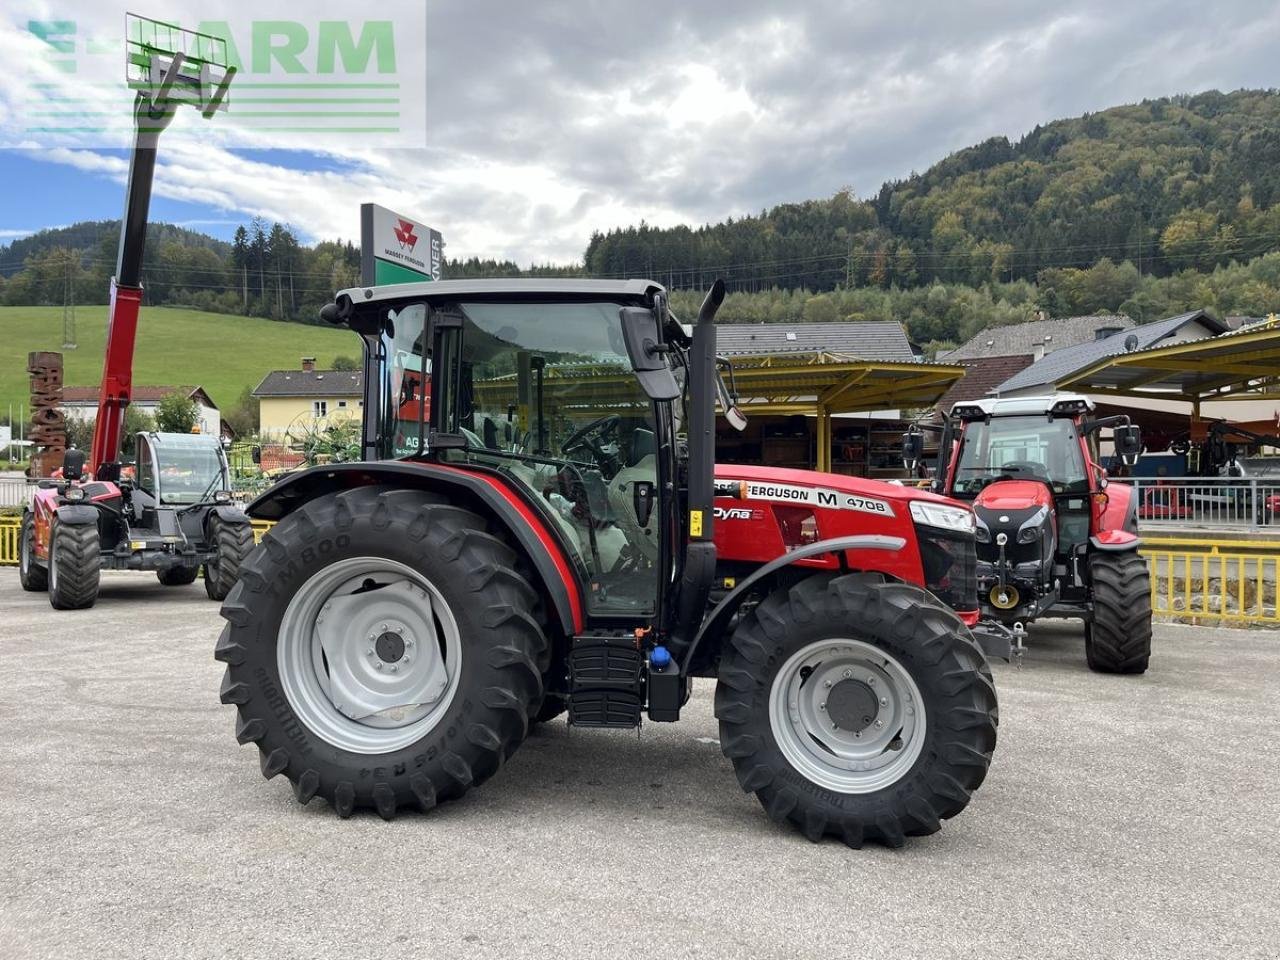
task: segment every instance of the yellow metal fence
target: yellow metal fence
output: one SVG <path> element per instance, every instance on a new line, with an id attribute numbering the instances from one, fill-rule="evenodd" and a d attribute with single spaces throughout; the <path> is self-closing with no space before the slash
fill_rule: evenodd
<path id="1" fill-rule="evenodd" d="M 1202 538 L 1145 537 L 1142 552 L 1152 572 L 1152 607 L 1157 618 L 1186 622 L 1216 622 L 1225 625 L 1280 626 L 1277 598 L 1277 584 L 1280 579 L 1280 541 L 1219 540 Z M 0 514 L 0 565 L 17 565 L 20 517 Z M 257 540 L 272 526 L 268 522 L 256 520 L 253 525 Z"/>

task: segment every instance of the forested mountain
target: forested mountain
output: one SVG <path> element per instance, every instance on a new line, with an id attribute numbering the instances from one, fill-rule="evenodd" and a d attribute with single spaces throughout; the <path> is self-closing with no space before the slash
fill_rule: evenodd
<path id="1" fill-rule="evenodd" d="M 850 317 L 901 320 L 917 341 L 940 343 L 962 339 L 987 324 L 1017 322 L 1039 309 L 1055 315 L 1120 311 L 1144 321 L 1201 306 L 1222 314 L 1280 312 L 1280 91 L 1236 91 L 1153 100 L 1038 126 L 1015 144 L 1000 136 L 954 154 L 923 172 L 883 186 L 873 198 L 859 199 L 848 191 L 702 227 L 631 227 L 591 236 L 581 264 L 532 266 L 479 258 L 444 262 L 445 277 L 544 276 L 651 277 L 679 291 L 672 301 L 690 314 L 702 289 L 721 275 L 733 291 L 723 314 L 726 320 L 823 320 Z M 309 322 L 334 291 L 358 283 L 360 250 L 349 241 L 303 246 L 287 226 L 255 219 L 238 230 L 231 244 L 162 223 L 150 226 L 144 280 L 146 302 Z M 118 223 L 107 221 L 45 231 L 0 248 L 0 302 L 11 304 L 103 303 L 115 258 Z"/>
<path id="2" fill-rule="evenodd" d="M 1103 258 L 1132 262 L 1139 271 L 1164 276 L 1186 267 L 1202 270 L 1276 249 L 1280 222 L 1280 92 L 1238 91 L 1153 100 L 1038 126 L 1015 144 L 1000 136 L 947 157 L 923 173 L 883 185 L 874 198 L 859 200 L 846 190 L 829 199 L 781 205 L 758 215 L 701 227 L 654 228 L 644 224 L 593 236 L 584 255 L 587 273 L 601 276 L 648 275 L 676 286 L 703 286 L 715 275 L 725 276 L 731 289 L 804 288 L 815 291 L 854 286 L 909 287 L 939 280 L 969 284 L 1036 278 L 1045 268 L 1090 266 Z"/>

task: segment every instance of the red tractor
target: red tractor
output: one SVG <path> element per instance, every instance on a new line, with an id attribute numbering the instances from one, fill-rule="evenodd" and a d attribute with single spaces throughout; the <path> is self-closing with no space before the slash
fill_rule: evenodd
<path id="1" fill-rule="evenodd" d="M 411 283 L 342 292 L 322 315 L 360 334 L 366 351 L 362 462 L 319 466 L 291 476 L 250 504 L 250 515 L 275 521 L 221 609 L 227 622 L 215 652 L 227 667 L 220 698 L 237 709 L 236 738 L 257 745 L 264 776 L 285 775 L 300 802 L 323 797 L 342 818 L 369 807 L 388 820 L 405 805 L 428 810 L 493 776 L 536 724 L 565 711 L 574 727 L 630 728 L 679 719 L 695 676 L 714 679 L 722 750 L 773 819 L 794 823 L 813 841 L 831 834 L 856 847 L 866 840 L 897 846 L 960 812 L 986 776 L 996 739 L 997 699 L 984 652 L 968 626 L 977 620 L 973 513 L 968 507 L 921 490 L 811 472 L 713 464 L 716 399 L 741 423 L 717 368 L 714 316 L 725 291 L 717 282 L 690 332 L 669 313 L 664 290 L 652 281 L 521 280 Z M 428 373 L 428 391 L 404 389 L 420 370 Z"/>
<path id="2" fill-rule="evenodd" d="M 216 436 L 150 432 L 137 434 L 134 476 L 122 478 L 122 436 L 125 410 L 131 400 L 133 355 L 142 293 L 141 274 L 158 139 L 182 103 L 197 106 L 207 119 L 221 108 L 235 71 L 222 56 L 217 61 L 156 48 L 138 38 L 184 34 L 190 39 L 189 50 L 225 49 L 225 41 L 161 24 L 159 32 L 135 25 L 130 27 L 129 64 L 144 73 L 135 102 L 135 134 L 116 268 L 112 281 L 103 374 L 88 469 L 83 451 L 68 450 L 59 479 L 41 480 L 23 516 L 19 544 L 21 585 L 28 591 L 46 591 L 55 609 L 85 609 L 97 602 L 101 569 L 154 571 L 162 585 L 191 585 L 203 567 L 208 597 L 222 600 L 238 578 L 240 563 L 254 545 L 248 517 L 231 500 L 229 469 L 219 440 Z M 130 25 L 155 23 L 129 15 Z"/>
<path id="3" fill-rule="evenodd" d="M 983 615 L 1011 626 L 1020 637 L 1026 624 L 1042 617 L 1083 618 L 1087 664 L 1098 672 L 1140 674 L 1148 668 L 1153 622 L 1149 571 L 1138 551 L 1138 498 L 1131 486 L 1109 480 L 1099 461 L 1099 432 L 1111 427 L 1117 454 L 1127 466 L 1135 463 L 1141 451 L 1140 429 L 1125 416 L 1093 418 L 1093 402 L 1081 395 L 1061 394 L 1050 396 L 983 400 L 956 404 L 943 424 L 933 490 L 972 504 L 977 518 L 978 594 Z M 910 468 L 921 459 L 922 435 L 915 430 L 904 437 L 905 458 Z"/>

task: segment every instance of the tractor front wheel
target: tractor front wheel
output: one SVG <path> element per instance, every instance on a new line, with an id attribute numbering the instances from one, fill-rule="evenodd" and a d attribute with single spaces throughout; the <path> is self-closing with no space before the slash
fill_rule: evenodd
<path id="1" fill-rule="evenodd" d="M 22 588 L 29 592 L 44 592 L 48 586 L 48 571 L 35 560 L 35 547 L 34 514 L 29 510 L 23 515 L 19 535 L 19 577 Z"/>
<path id="2" fill-rule="evenodd" d="M 930 835 L 963 809 L 986 775 L 995 745 L 998 713 L 995 689 L 984 656 L 954 612 L 917 587 L 867 574 L 818 575 L 771 594 L 740 622 L 721 658 L 715 700 L 723 753 L 731 759 L 743 790 L 754 792 L 772 819 L 792 822 L 813 842 L 832 834 L 855 848 L 868 840 L 901 847 L 907 836 Z"/>
<path id="3" fill-rule="evenodd" d="M 429 810 L 493 776 L 527 735 L 530 711 L 542 698 L 541 662 L 547 641 L 535 615 L 539 596 L 517 570 L 513 548 L 489 532 L 484 518 L 428 493 L 371 486 L 327 495 L 305 504 L 276 525 L 247 559 L 220 612 L 227 621 L 214 656 L 228 665 L 220 698 L 237 709 L 236 738 L 258 746 L 263 776 L 286 775 L 303 804 L 319 795 L 344 819 L 360 808 L 371 808 L 388 820 L 404 805 Z"/>
<path id="4" fill-rule="evenodd" d="M 252 526 L 246 517 L 242 522 L 226 521 L 215 515 L 209 520 L 209 537 L 215 549 L 215 557 L 205 564 L 204 584 L 208 597 L 221 602 L 226 598 L 239 577 L 242 566 L 255 545 Z"/>
<path id="5" fill-rule="evenodd" d="M 83 609 L 93 606 L 98 597 L 100 581 L 100 540 L 96 524 L 63 524 L 54 518 L 51 530 L 48 575 L 49 600 L 52 606 L 60 610 Z"/>
<path id="6" fill-rule="evenodd" d="M 1088 566 L 1093 589 L 1093 618 L 1085 627 L 1085 647 L 1088 666 L 1096 672 L 1124 674 L 1142 674 L 1148 669 L 1152 639 L 1152 618 L 1150 574 L 1146 561 L 1135 552 L 1096 552 L 1090 557 Z"/>

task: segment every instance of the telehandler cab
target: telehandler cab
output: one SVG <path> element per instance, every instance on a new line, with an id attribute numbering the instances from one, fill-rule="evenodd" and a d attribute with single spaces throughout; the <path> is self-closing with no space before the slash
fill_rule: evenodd
<path id="1" fill-rule="evenodd" d="M 321 796 L 344 818 L 365 807 L 390 820 L 403 805 L 428 810 L 489 779 L 524 740 L 532 724 L 565 711 L 575 727 L 626 727 L 679 720 L 695 676 L 715 679 L 721 749 L 773 819 L 792 822 L 814 841 L 831 834 L 854 846 L 932 833 L 965 807 L 987 772 L 996 740 L 997 702 L 989 666 L 968 625 L 976 621 L 974 521 L 970 508 L 919 489 L 804 471 L 713 464 L 715 403 L 742 423 L 717 369 L 714 317 L 725 291 L 717 281 L 690 332 L 670 314 L 664 289 L 652 281 L 518 280 L 435 282 L 343 291 L 322 315 L 357 332 L 364 342 L 363 462 L 313 467 L 281 482 L 249 505 L 251 516 L 275 521 L 222 607 L 225 625 L 215 656 L 228 665 L 220 698 L 237 709 L 236 738 L 257 745 L 264 776 L 285 775 L 302 803 Z"/>

